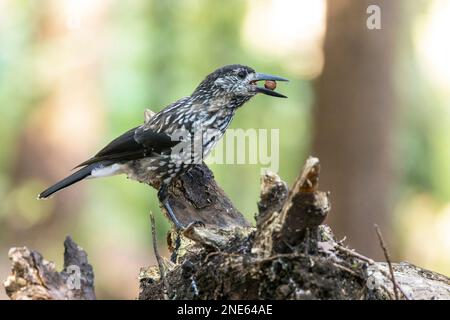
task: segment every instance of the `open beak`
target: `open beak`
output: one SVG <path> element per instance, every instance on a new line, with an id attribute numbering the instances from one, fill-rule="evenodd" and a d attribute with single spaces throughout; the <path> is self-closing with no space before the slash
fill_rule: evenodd
<path id="1" fill-rule="evenodd" d="M 254 78 L 250 83 L 255 86 L 255 91 L 259 93 L 261 93 L 272 96 L 277 97 L 283 98 L 287 98 L 286 96 L 279 93 L 273 90 L 269 89 L 265 87 L 261 87 L 257 85 L 258 80 L 259 81 L 284 81 L 286 82 L 290 80 L 281 77 L 260 73 L 256 73 Z"/>

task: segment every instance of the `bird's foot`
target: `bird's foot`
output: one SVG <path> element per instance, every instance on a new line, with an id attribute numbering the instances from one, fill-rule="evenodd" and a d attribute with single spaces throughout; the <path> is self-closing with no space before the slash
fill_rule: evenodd
<path id="1" fill-rule="evenodd" d="M 163 205 L 166 210 L 167 213 L 175 228 L 175 229 L 177 232 L 184 231 L 186 228 L 177 218 L 172 208 L 167 200 L 163 202 Z"/>
<path id="2" fill-rule="evenodd" d="M 197 227 L 204 228 L 206 226 L 205 223 L 199 220 L 197 220 L 192 222 L 186 227 L 189 228 Z"/>
<path id="3" fill-rule="evenodd" d="M 182 230 L 183 234 L 189 234 L 193 232 L 194 228 L 204 228 L 206 224 L 201 221 L 197 220 L 187 224 L 189 225 Z"/>
<path id="4" fill-rule="evenodd" d="M 170 204 L 169 205 L 168 187 L 166 184 L 162 184 L 158 192 L 158 196 L 159 200 L 163 205 L 177 232 L 183 231 L 185 228 L 183 224 L 178 220 Z"/>
<path id="5" fill-rule="evenodd" d="M 194 179 L 193 175 L 189 169 L 185 174 L 187 176 L 191 179 Z"/>
<path id="6" fill-rule="evenodd" d="M 181 246 L 181 237 L 179 233 L 177 233 L 175 241 L 175 246 L 172 253 L 170 257 L 170 261 L 176 264 L 178 259 L 178 253 Z"/>

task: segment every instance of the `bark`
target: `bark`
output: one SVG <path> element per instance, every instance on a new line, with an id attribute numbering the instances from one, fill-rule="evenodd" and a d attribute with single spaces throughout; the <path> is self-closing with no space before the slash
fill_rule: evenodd
<path id="1" fill-rule="evenodd" d="M 200 164 L 195 170 L 192 177 L 185 176 L 171 186 L 172 205 L 180 204 L 175 212 L 187 222 L 206 218 L 206 226 L 192 225 L 179 235 L 173 234 L 168 248 L 172 251 L 172 261 L 158 256 L 160 264 L 141 270 L 139 299 L 378 299 L 394 299 L 393 284 L 386 263 L 376 262 L 348 248 L 342 243 L 336 240 L 329 227 L 321 224 L 330 211 L 329 194 L 317 190 L 320 167 L 318 159 L 309 158 L 292 189 L 288 192 L 286 185 L 277 175 L 268 173 L 263 177 L 256 227 L 250 227 L 216 183 L 206 166 Z M 46 262 L 37 252 L 22 248 L 11 248 L 12 274 L 5 283 L 6 292 L 13 299 L 94 299 L 93 274 L 84 251 L 67 238 L 66 242 L 65 267 L 77 264 L 80 268 L 80 290 L 71 290 L 67 284 L 67 270 L 60 273 L 55 271 L 53 264 Z M 450 299 L 450 279 L 442 275 L 416 267 L 407 263 L 393 264 L 397 286 L 400 290 L 402 299 Z M 202 211 L 194 218 L 184 212 L 186 206 L 191 206 L 190 212 Z M 172 239 L 181 239 L 179 245 L 174 246 Z"/>
<path id="2" fill-rule="evenodd" d="M 94 275 L 92 266 L 88 262 L 86 252 L 81 248 L 68 236 L 64 243 L 64 269 L 60 272 L 56 272 L 54 264 L 43 259 L 41 254 L 25 247 L 17 248 L 12 248 L 9 252 L 9 257 L 12 262 L 12 270 L 11 274 L 4 283 L 5 290 L 9 297 L 14 300 L 68 300 L 80 299 L 85 300 L 91 300 L 95 299 L 94 284 Z"/>
<path id="3" fill-rule="evenodd" d="M 207 226 L 213 226 L 225 229 L 229 229 L 238 226 L 249 226 L 249 224 L 217 184 L 211 171 L 204 163 L 196 166 L 190 170 L 188 174 L 183 175 L 169 186 L 169 196 L 168 201 L 170 205 L 177 214 L 177 217 L 183 225 L 188 225 L 199 220 Z"/>

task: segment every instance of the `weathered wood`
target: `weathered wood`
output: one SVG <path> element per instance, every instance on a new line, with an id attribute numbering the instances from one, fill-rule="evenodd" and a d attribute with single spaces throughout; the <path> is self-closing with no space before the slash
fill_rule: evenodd
<path id="1" fill-rule="evenodd" d="M 171 266 L 166 274 L 166 279 L 170 284 L 169 299 L 358 299 L 394 299 L 393 288 L 386 263 L 374 262 L 358 254 L 348 254 L 351 250 L 342 251 L 340 244 L 336 242 L 329 228 L 323 225 L 318 227 L 317 238 L 308 246 L 304 242 L 298 248 L 297 252 L 264 256 L 252 253 L 250 249 L 254 233 L 246 234 L 235 233 L 229 237 L 228 245 L 217 251 L 207 247 L 192 246 L 193 251 L 184 255 L 181 263 Z M 408 296 L 400 299 L 450 299 L 450 279 L 442 275 L 405 263 L 393 264 L 397 283 Z M 163 299 L 163 286 L 157 274 L 145 271 L 141 274 L 139 299 Z M 308 252 L 303 250 L 308 247 Z"/>
<path id="2" fill-rule="evenodd" d="M 328 198 L 329 194 L 318 190 L 318 186 L 320 170 L 320 164 L 317 158 L 310 157 L 307 161 L 299 176 L 290 192 L 287 200 L 281 210 L 280 219 L 281 229 L 273 234 L 274 239 L 273 250 L 276 252 L 289 252 L 294 247 L 301 243 L 307 232 L 315 233 L 318 226 L 323 223 L 330 210 L 330 202 Z"/>
<path id="3" fill-rule="evenodd" d="M 394 263 L 393 267 L 396 281 L 406 295 L 408 299 L 417 300 L 450 300 L 450 279 L 447 277 L 431 271 L 423 269 L 407 262 L 402 262 L 400 263 Z M 376 285 L 387 288 L 391 297 L 394 295 L 394 291 L 391 280 L 386 275 L 388 272 L 388 267 L 387 263 L 377 263 L 369 267 L 368 272 Z M 373 293 L 379 295 L 373 298 L 384 298 L 386 297 L 381 290 L 374 290 Z"/>
<path id="4" fill-rule="evenodd" d="M 193 225 L 182 233 L 182 247 L 177 250 L 177 258 L 174 263 L 162 258 L 159 266 L 152 266 L 140 271 L 140 299 L 350 299 L 394 299 L 393 286 L 385 263 L 378 263 L 347 248 L 337 241 L 328 226 L 320 225 L 330 209 L 328 194 L 318 191 L 319 163 L 317 159 L 310 157 L 289 194 L 285 184 L 276 174 L 268 173 L 263 177 L 256 228 L 251 228 L 238 211 L 232 208 L 232 204 L 215 183 L 209 169 L 203 165 L 194 168 L 194 174 L 181 177 L 180 182 L 172 186 L 170 202 L 183 223 L 201 220 L 206 223 L 206 227 Z M 88 264 L 86 254 L 70 238 L 65 241 L 65 269 L 71 264 L 79 265 L 81 273 L 81 289 L 72 291 L 68 286 L 69 275 L 65 271 L 57 273 L 53 264 L 45 261 L 39 253 L 23 248 L 11 248 L 12 274 L 4 284 L 10 299 L 95 299 L 92 267 Z M 450 281 L 447 277 L 405 263 L 393 264 L 396 281 L 406 299 L 450 299 Z M 160 276 L 160 267 L 164 270 L 164 282 Z"/>
<path id="5" fill-rule="evenodd" d="M 288 188 L 285 182 L 281 180 L 279 176 L 274 173 L 270 172 L 266 172 L 262 177 L 261 182 L 261 186 L 260 199 L 258 203 L 258 215 L 254 218 L 256 218 L 257 227 L 259 227 L 265 223 L 270 217 L 273 213 L 281 211 L 286 200 L 288 195 Z"/>
<path id="6" fill-rule="evenodd" d="M 256 218 L 257 228 L 238 228 L 224 232 L 216 228 L 192 228 L 187 236 L 195 241 L 182 253 L 178 264 L 169 266 L 165 277 L 170 284 L 169 298 L 184 299 L 393 299 L 392 283 L 388 273 L 383 271 L 384 264 L 375 262 L 342 246 L 334 237 L 330 229 L 326 226 L 320 225 L 330 210 L 329 195 L 318 190 L 319 166 L 319 159 L 309 158 L 288 196 L 285 185 L 278 176 L 268 173 L 262 178 L 261 198 L 258 204 L 259 214 Z M 450 286 L 446 277 L 434 275 L 439 283 L 439 291 L 434 288 L 435 283 L 421 279 L 422 275 L 418 272 L 409 277 L 405 284 L 399 281 L 399 285 L 410 289 L 408 299 L 450 298 Z M 164 291 L 157 273 L 151 267 L 148 272 L 143 271 L 141 275 L 141 284 L 140 299 L 162 299 Z M 404 280 L 404 270 L 395 265 L 396 278 Z M 415 292 L 414 283 L 420 282 L 421 286 Z"/>
<path id="7" fill-rule="evenodd" d="M 64 269 L 60 272 L 56 271 L 54 263 L 44 260 L 41 254 L 25 247 L 9 249 L 9 257 L 12 262 L 12 267 L 11 274 L 4 283 L 5 290 L 9 297 L 14 300 L 92 300 L 96 298 L 94 290 L 94 275 L 92 266 L 88 262 L 86 252 L 80 247 L 68 236 L 64 242 Z"/>
<path id="8" fill-rule="evenodd" d="M 206 226 L 213 227 L 217 227 L 223 229 L 230 229 L 237 226 L 246 227 L 250 226 L 241 213 L 236 209 L 231 201 L 220 187 L 216 184 L 212 171 L 204 164 L 194 166 L 190 171 L 174 181 L 169 188 L 169 196 L 168 200 L 179 221 L 186 226 L 195 221 L 202 221 Z M 165 212 L 164 207 L 160 208 Z"/>

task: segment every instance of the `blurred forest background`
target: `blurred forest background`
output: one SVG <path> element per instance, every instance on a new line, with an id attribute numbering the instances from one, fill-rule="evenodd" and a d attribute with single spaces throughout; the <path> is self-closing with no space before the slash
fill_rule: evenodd
<path id="1" fill-rule="evenodd" d="M 169 225 L 160 213 L 155 191 L 144 185 L 129 181 L 122 176 L 80 183 L 48 201 L 37 201 L 36 196 L 44 188 L 69 173 L 70 169 L 91 155 L 117 135 L 142 122 L 145 107 L 156 111 L 179 98 L 190 94 L 205 75 L 224 64 L 237 63 L 249 65 L 259 71 L 288 77 L 292 81 L 279 90 L 290 98 L 281 100 L 258 96 L 239 111 L 232 128 L 280 128 L 280 176 L 289 183 L 293 182 L 308 154 L 320 156 L 322 164 L 322 190 L 331 190 L 333 209 L 329 221 L 339 239 L 347 235 L 347 242 L 365 254 L 382 259 L 372 224 L 380 224 L 396 260 L 404 260 L 450 275 L 450 41 L 450 0 L 328 0 L 256 0 L 250 1 L 158 0 L 0 0 L 0 280 L 4 280 L 9 272 L 8 249 L 13 246 L 27 246 L 37 250 L 61 267 L 64 236 L 70 234 L 88 252 L 95 271 L 98 298 L 133 298 L 137 296 L 139 267 L 154 264 L 150 235 L 149 209 L 156 213 L 161 250 L 165 250 L 165 235 Z M 241 211 L 252 221 L 258 199 L 260 165 L 212 165 L 216 179 Z M 381 9 L 381 31 L 366 28 L 367 6 L 377 3 Z"/>

